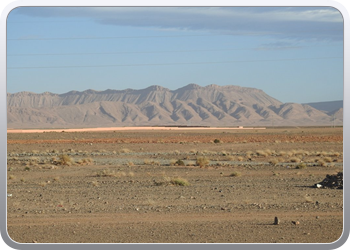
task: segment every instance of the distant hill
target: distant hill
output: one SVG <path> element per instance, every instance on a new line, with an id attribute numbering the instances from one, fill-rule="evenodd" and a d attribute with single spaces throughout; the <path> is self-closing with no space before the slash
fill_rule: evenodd
<path id="1" fill-rule="evenodd" d="M 204 87 L 194 84 L 190 84 L 184 87 L 175 90 L 171 90 L 158 86 L 151 86 L 147 88 L 138 90 L 133 89 L 96 91 L 95 90 L 73 91 L 63 94 L 56 94 L 48 92 L 40 94 L 28 92 L 21 92 L 13 94 L 7 94 L 7 120 L 9 128 L 47 128 L 133 126 L 152 125 L 226 126 L 307 126 L 330 125 L 334 114 L 327 113 L 330 105 L 325 105 L 326 109 L 318 110 L 322 103 L 314 104 L 283 103 L 258 89 L 230 85 L 226 86 L 209 85 Z M 337 111 L 336 124 L 341 125 L 343 121 L 342 112 Z M 339 102 L 334 102 L 333 108 Z"/>
<path id="2" fill-rule="evenodd" d="M 335 101 L 319 102 L 309 103 L 305 103 L 305 105 L 308 105 L 322 111 L 328 112 L 326 113 L 334 112 L 338 111 L 338 110 L 343 108 L 343 101 L 341 100 L 337 100 L 339 101 Z"/>

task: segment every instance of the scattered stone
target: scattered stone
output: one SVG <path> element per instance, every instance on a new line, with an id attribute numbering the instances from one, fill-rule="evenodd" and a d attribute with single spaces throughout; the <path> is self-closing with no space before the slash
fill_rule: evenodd
<path id="1" fill-rule="evenodd" d="M 301 223 L 298 221 L 293 221 L 291 222 L 295 225 L 299 225 Z"/>
<path id="2" fill-rule="evenodd" d="M 12 197 L 12 194 L 7 194 L 7 197 Z"/>
<path id="3" fill-rule="evenodd" d="M 274 221 L 274 225 L 279 225 L 280 223 L 280 221 L 278 217 L 275 217 Z"/>

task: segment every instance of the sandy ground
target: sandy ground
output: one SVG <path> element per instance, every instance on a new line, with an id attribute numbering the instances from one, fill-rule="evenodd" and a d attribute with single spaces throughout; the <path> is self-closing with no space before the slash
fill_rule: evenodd
<path id="1" fill-rule="evenodd" d="M 7 194 L 8 235 L 16 242 L 42 243 L 47 242 L 154 243 L 248 243 L 269 242 L 305 243 L 329 243 L 335 241 L 341 236 L 343 228 L 343 189 L 318 189 L 313 187 L 315 183 L 321 182 L 328 174 L 334 174 L 343 170 L 343 141 L 342 128 L 280 128 L 259 130 L 234 130 L 220 129 L 216 130 L 144 131 L 96 131 L 64 133 L 8 133 Z M 181 178 L 190 185 L 186 186 L 176 185 L 176 178 Z M 207 158 L 207 164 L 200 166 L 195 162 L 199 158 Z M 274 218 L 279 217 L 280 223 L 274 226 Z M 67 155 L 66 162 L 62 161 L 63 155 Z"/>

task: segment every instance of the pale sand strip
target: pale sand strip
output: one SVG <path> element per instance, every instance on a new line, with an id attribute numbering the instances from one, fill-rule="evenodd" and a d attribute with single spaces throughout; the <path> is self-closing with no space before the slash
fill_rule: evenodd
<path id="1" fill-rule="evenodd" d="M 70 129 L 9 129 L 8 128 L 7 133 L 34 133 L 55 132 L 91 132 L 112 131 L 116 131 L 137 130 L 235 130 L 256 129 L 267 129 L 262 127 L 256 128 L 250 127 L 252 128 L 238 127 L 234 128 L 218 127 L 110 127 L 108 128 L 92 128 Z"/>

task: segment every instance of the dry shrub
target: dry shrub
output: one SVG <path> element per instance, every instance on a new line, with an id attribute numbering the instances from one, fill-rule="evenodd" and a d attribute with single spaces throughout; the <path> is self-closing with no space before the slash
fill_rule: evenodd
<path id="1" fill-rule="evenodd" d="M 204 157 L 198 157 L 196 160 L 196 165 L 202 167 L 203 167 L 209 164 L 209 162 L 210 162 L 208 158 Z"/>
<path id="2" fill-rule="evenodd" d="M 323 167 L 327 166 L 327 164 L 324 160 L 320 160 L 316 163 L 319 163 L 317 164 Z"/>
<path id="3" fill-rule="evenodd" d="M 304 163 L 301 163 L 297 165 L 296 168 L 297 169 L 306 169 L 307 167 L 308 166 Z"/>
<path id="4" fill-rule="evenodd" d="M 235 159 L 235 157 L 233 156 L 227 156 L 226 159 L 228 161 L 234 161 Z"/>
<path id="5" fill-rule="evenodd" d="M 262 150 L 257 150 L 256 152 L 258 156 L 260 156 L 267 157 L 268 155 L 269 154 Z"/>
<path id="6" fill-rule="evenodd" d="M 332 162 L 332 161 L 331 157 L 324 157 L 323 160 L 324 161 L 328 163 Z"/>
<path id="7" fill-rule="evenodd" d="M 134 166 L 134 163 L 131 161 L 130 161 L 126 164 L 129 166 Z"/>
<path id="8" fill-rule="evenodd" d="M 245 159 L 241 156 L 239 156 L 238 158 L 237 156 L 237 161 L 243 161 Z"/>
<path id="9" fill-rule="evenodd" d="M 180 159 L 176 161 L 175 164 L 176 165 L 181 166 L 185 166 L 185 163 Z"/>
<path id="10" fill-rule="evenodd" d="M 131 153 L 132 151 L 130 149 L 124 148 L 120 150 L 120 153 Z"/>
<path id="11" fill-rule="evenodd" d="M 11 180 L 13 180 L 17 178 L 13 175 L 9 175 L 8 179 L 9 178 Z"/>
<path id="12" fill-rule="evenodd" d="M 113 171 L 111 171 L 107 169 L 105 170 L 100 171 L 95 174 L 95 177 L 118 177 L 118 174 Z"/>
<path id="13" fill-rule="evenodd" d="M 160 162 L 159 161 L 155 161 L 150 159 L 145 159 L 144 161 L 144 165 L 151 165 L 160 166 Z"/>
<path id="14" fill-rule="evenodd" d="M 60 165 L 69 165 L 69 166 L 71 165 L 73 160 L 72 159 L 71 157 L 65 154 L 63 154 L 59 156 L 59 159 L 57 163 Z"/>
<path id="15" fill-rule="evenodd" d="M 272 158 L 269 162 L 270 164 L 275 165 L 280 162 L 278 160 L 277 158 Z"/>
<path id="16" fill-rule="evenodd" d="M 288 160 L 291 162 L 300 162 L 300 158 L 294 157 L 293 157 Z"/>
<path id="17" fill-rule="evenodd" d="M 174 185 L 181 186 L 189 186 L 190 184 L 186 179 L 178 177 L 179 178 L 174 178 L 170 180 L 170 183 Z"/>
<path id="18" fill-rule="evenodd" d="M 241 172 L 234 172 L 229 175 L 232 177 L 240 177 L 242 175 Z"/>
<path id="19" fill-rule="evenodd" d="M 251 151 L 247 151 L 246 154 L 247 157 L 249 157 L 254 153 Z"/>

